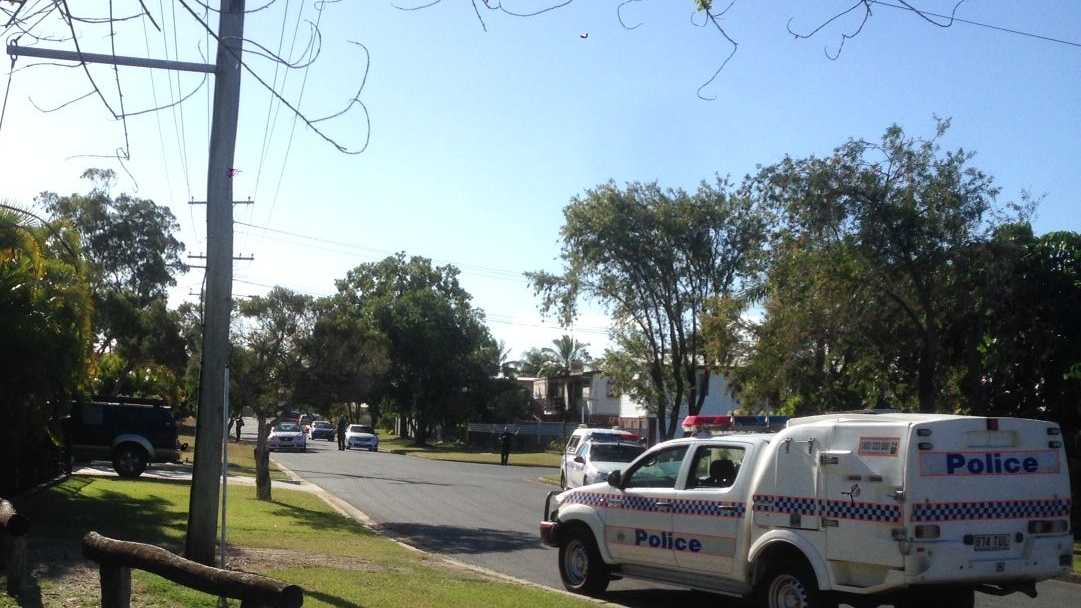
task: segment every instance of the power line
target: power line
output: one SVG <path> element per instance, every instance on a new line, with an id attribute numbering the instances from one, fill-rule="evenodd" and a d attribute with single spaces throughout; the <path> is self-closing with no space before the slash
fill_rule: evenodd
<path id="1" fill-rule="evenodd" d="M 1044 35 L 967 19 L 950 15 L 946 15 L 880 0 L 870 0 L 871 3 L 892 8 L 940 18 L 998 31 L 1074 47 L 1081 48 L 1081 42 L 1066 40 Z"/>
<path id="2" fill-rule="evenodd" d="M 331 240 L 326 238 L 238 221 L 234 221 L 235 224 L 265 232 L 277 234 L 319 243 L 382 255 L 393 255 L 399 252 L 383 249 L 375 248 L 348 242 Z M 521 271 L 474 264 L 462 264 L 445 258 L 441 259 L 432 257 L 434 261 L 450 263 L 464 270 L 468 269 L 474 273 L 481 273 L 492 278 L 512 280 L 519 282 L 527 282 Z"/>

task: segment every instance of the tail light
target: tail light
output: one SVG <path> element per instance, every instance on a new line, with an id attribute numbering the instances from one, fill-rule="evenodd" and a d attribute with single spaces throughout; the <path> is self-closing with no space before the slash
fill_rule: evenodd
<path id="1" fill-rule="evenodd" d="M 927 437 L 932 435 L 932 428 L 920 428 L 916 430 L 919 437 Z"/>
<path id="2" fill-rule="evenodd" d="M 937 525 L 917 525 L 914 529 L 914 538 L 921 540 L 932 540 L 940 537 L 940 527 Z"/>
<path id="3" fill-rule="evenodd" d="M 1047 430 L 1047 434 L 1050 436 L 1056 436 L 1061 435 L 1061 429 L 1058 427 L 1048 427 Z"/>
<path id="4" fill-rule="evenodd" d="M 1030 534 L 1065 534 L 1068 530 L 1068 520 L 1033 520 L 1028 522 L 1028 530 Z"/>
<path id="5" fill-rule="evenodd" d="M 929 442 L 920 442 L 918 445 L 918 449 L 921 450 L 927 451 L 928 450 L 932 450 L 933 448 L 933 444 Z"/>

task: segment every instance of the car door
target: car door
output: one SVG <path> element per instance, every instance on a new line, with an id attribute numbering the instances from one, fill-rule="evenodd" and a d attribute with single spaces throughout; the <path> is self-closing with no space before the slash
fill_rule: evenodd
<path id="1" fill-rule="evenodd" d="M 568 487 L 578 487 L 584 485 L 583 480 L 585 473 L 586 459 L 591 441 L 582 441 L 575 453 L 567 455 L 566 481 Z"/>
<path id="2" fill-rule="evenodd" d="M 670 568 L 677 566 L 672 545 L 672 504 L 676 497 L 676 485 L 681 474 L 688 445 L 681 444 L 646 453 L 631 466 L 623 477 L 622 487 L 617 494 L 608 497 L 605 513 L 605 543 L 616 562 Z"/>
<path id="3" fill-rule="evenodd" d="M 739 536 L 738 532 L 746 511 L 746 498 L 744 489 L 747 475 L 740 475 L 749 444 L 718 441 L 695 446 L 685 478 L 673 504 L 673 545 L 676 562 L 681 569 L 706 573 L 730 575 L 733 571 Z"/>

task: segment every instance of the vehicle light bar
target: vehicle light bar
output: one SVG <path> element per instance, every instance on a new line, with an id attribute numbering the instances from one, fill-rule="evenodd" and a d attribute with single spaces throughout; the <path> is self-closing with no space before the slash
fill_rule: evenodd
<path id="1" fill-rule="evenodd" d="M 706 416 L 697 415 L 686 417 L 682 424 L 683 432 L 694 434 L 701 432 L 718 431 L 727 431 L 778 430 L 786 425 L 790 417 L 773 415 L 765 416 Z"/>

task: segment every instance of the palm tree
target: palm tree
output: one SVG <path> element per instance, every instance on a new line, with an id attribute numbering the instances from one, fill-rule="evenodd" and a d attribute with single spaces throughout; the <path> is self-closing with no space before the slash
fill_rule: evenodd
<path id="1" fill-rule="evenodd" d="M 591 358 L 585 348 L 588 344 L 580 343 L 570 335 L 564 335 L 551 343 L 555 348 L 545 347 L 541 351 L 545 359 L 540 368 L 540 375 L 546 377 L 557 377 L 563 379 L 564 414 L 571 409 L 569 382 L 571 374 L 576 372 L 580 373 Z"/>

